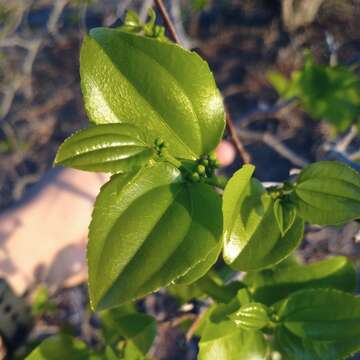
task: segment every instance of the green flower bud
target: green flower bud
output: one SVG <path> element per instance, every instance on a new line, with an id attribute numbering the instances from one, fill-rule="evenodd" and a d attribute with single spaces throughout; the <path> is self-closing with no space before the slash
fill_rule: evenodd
<path id="1" fill-rule="evenodd" d="M 199 173 L 195 172 L 191 174 L 191 181 L 195 182 L 199 182 L 200 181 L 200 177 Z"/>
<path id="2" fill-rule="evenodd" d="M 197 173 L 201 175 L 204 175 L 206 173 L 206 169 L 204 165 L 198 165 L 196 171 L 197 169 Z"/>
<path id="3" fill-rule="evenodd" d="M 209 158 L 210 162 L 218 161 L 217 160 L 216 153 L 213 151 L 209 154 Z"/>

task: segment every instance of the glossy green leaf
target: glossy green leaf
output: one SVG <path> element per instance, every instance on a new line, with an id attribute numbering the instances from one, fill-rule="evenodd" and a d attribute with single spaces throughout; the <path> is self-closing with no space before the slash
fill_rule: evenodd
<path id="1" fill-rule="evenodd" d="M 284 236 L 294 223 L 297 215 L 296 210 L 294 205 L 284 199 L 276 199 L 274 202 L 274 210 L 275 218 L 279 227 L 281 233 L 283 237 Z"/>
<path id="2" fill-rule="evenodd" d="M 227 303 L 223 303 L 217 304 L 212 311 L 210 316 L 211 321 L 218 323 L 231 318 L 231 315 L 235 314 L 242 306 L 246 306 L 251 303 L 252 299 L 251 295 L 246 288 L 243 288 L 238 291 L 236 295 L 229 299 Z"/>
<path id="3" fill-rule="evenodd" d="M 250 182 L 252 176 L 256 168 L 252 165 L 244 165 L 240 170 L 236 171 L 228 182 L 225 188 L 223 196 L 223 220 L 224 224 L 223 228 L 224 236 L 225 244 L 231 236 L 236 219 L 238 211 L 239 206 L 244 200 L 245 192 Z"/>
<path id="4" fill-rule="evenodd" d="M 314 224 L 325 225 L 336 225 L 351 221 L 360 217 L 360 174 L 348 166 L 342 163 L 334 161 L 322 161 L 310 165 L 303 169 L 298 178 L 296 186 L 291 198 L 297 208 L 299 214 L 304 220 Z"/>
<path id="5" fill-rule="evenodd" d="M 232 282 L 228 284 L 224 284 L 223 281 L 216 276 L 214 276 L 214 273 L 210 272 L 202 278 L 197 281 L 196 284 L 202 291 L 216 301 L 216 302 L 227 303 L 233 299 L 236 295 L 239 289 L 243 288 L 245 286 L 241 282 L 237 281 Z"/>
<path id="6" fill-rule="evenodd" d="M 347 339 L 340 341 L 312 341 L 308 339 L 303 339 L 296 336 L 283 327 L 279 327 L 275 333 L 275 342 L 281 352 L 286 360 L 343 360 L 348 359 L 349 356 L 353 355 L 360 350 L 360 341 L 356 338 Z"/>
<path id="7" fill-rule="evenodd" d="M 215 323 L 224 322 L 222 321 L 229 320 L 229 316 L 239 310 L 239 309 L 241 305 L 238 298 L 234 297 L 230 302 L 225 304 L 225 303 L 216 304 L 216 305 L 210 315 L 210 320 Z"/>
<path id="8" fill-rule="evenodd" d="M 264 268 L 279 262 L 288 256 L 299 244 L 302 238 L 303 232 L 303 221 L 297 218 L 283 237 L 278 226 L 275 217 L 273 200 L 263 187 L 259 181 L 251 178 L 254 167 L 247 165 L 234 174 L 228 183 L 223 194 L 224 240 L 224 258 L 226 263 L 236 270 L 246 271 Z"/>
<path id="9" fill-rule="evenodd" d="M 280 321 L 287 329 L 297 336 L 314 340 L 329 341 L 337 341 L 352 338 L 360 338 L 360 298 L 347 293 L 332 289 L 310 289 L 297 292 L 292 295 L 288 298 L 280 305 L 278 313 Z"/>
<path id="10" fill-rule="evenodd" d="M 214 149 L 221 139 L 225 124 L 225 118 L 222 100 L 208 65 L 196 53 L 185 50 L 178 45 L 127 33 L 113 29 L 98 28 L 92 30 L 89 37 L 85 38 L 81 51 L 80 61 L 81 83 L 86 109 L 90 120 L 97 124 L 127 122 L 146 130 L 151 139 L 161 138 L 169 143 L 169 148 L 173 156 L 188 159 L 193 159 Z"/>
<path id="11" fill-rule="evenodd" d="M 270 322 L 268 314 L 268 310 L 266 306 L 260 303 L 252 302 L 241 306 L 240 309 L 230 316 L 229 316 L 232 321 L 239 327 L 245 330 L 260 330 L 267 326 Z"/>
<path id="12" fill-rule="evenodd" d="M 210 269 L 214 265 L 218 258 L 222 249 L 222 244 L 220 241 L 217 246 L 214 247 L 205 259 L 197 264 L 186 273 L 174 281 L 175 284 L 189 284 L 193 283 L 203 277 Z"/>
<path id="13" fill-rule="evenodd" d="M 264 270 L 256 273 L 247 275 L 243 280 L 250 288 L 253 294 L 254 300 L 260 302 L 270 305 L 280 300 L 285 298 L 293 292 L 303 289 L 310 288 L 333 288 L 344 291 L 351 292 L 355 291 L 357 282 L 356 277 L 356 271 L 353 265 L 346 257 L 338 256 L 307 265 L 292 265 L 285 267 Z"/>
<path id="14" fill-rule="evenodd" d="M 169 284 L 206 258 L 213 249 L 218 246 L 221 237 L 222 225 L 220 197 L 211 187 L 205 184 L 188 184 L 183 182 L 179 170 L 166 163 L 158 163 L 131 173 L 116 175 L 103 187 L 96 201 L 89 233 L 88 257 L 90 298 L 94 308 L 104 309 L 138 298 Z"/>
<path id="15" fill-rule="evenodd" d="M 88 171 L 107 172 L 115 173 L 124 172 L 138 168 L 147 163 L 154 154 L 154 150 L 148 145 L 140 134 L 138 129 L 132 125 L 126 124 L 101 124 L 103 125 L 93 126 L 79 131 L 67 139 L 60 147 L 55 159 L 55 164 Z"/>
<path id="16" fill-rule="evenodd" d="M 25 358 L 28 360 L 62 360 L 66 359 L 79 360 L 88 360 L 90 357 L 90 353 L 86 346 L 83 342 L 72 337 L 67 335 L 60 334 L 60 335 L 53 336 L 45 340 L 34 350 Z"/>
<path id="17" fill-rule="evenodd" d="M 198 360 L 205 360 L 223 359 L 230 360 L 250 360 L 254 359 L 265 360 L 267 357 L 267 344 L 263 336 L 260 332 L 252 331 L 247 331 L 237 327 L 232 321 L 225 321 L 220 323 L 216 323 L 208 322 L 200 341 L 199 346 L 199 351 Z"/>

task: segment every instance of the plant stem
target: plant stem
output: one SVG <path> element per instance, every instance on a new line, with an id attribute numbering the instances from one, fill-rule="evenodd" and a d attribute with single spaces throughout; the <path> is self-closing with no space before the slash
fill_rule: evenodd
<path id="1" fill-rule="evenodd" d="M 156 6 L 159 11 L 162 18 L 165 26 L 168 31 L 171 38 L 173 42 L 180 44 L 180 41 L 175 29 L 175 28 L 165 7 L 162 0 L 154 0 Z"/>
<path id="2" fill-rule="evenodd" d="M 179 170 L 182 165 L 182 163 L 174 157 L 166 150 L 164 150 L 161 156 L 167 161 L 173 165 L 177 168 L 178 168 Z"/>
<path id="3" fill-rule="evenodd" d="M 230 134 L 231 139 L 233 143 L 243 162 L 246 164 L 251 162 L 251 157 L 245 148 L 237 134 L 236 128 L 231 117 L 229 111 L 225 106 L 226 118 L 226 124 Z M 165 7 L 162 0 L 154 0 L 155 5 L 159 12 L 163 20 L 165 26 L 172 39 L 175 43 L 180 44 L 180 41 L 175 28 Z"/>
<path id="4" fill-rule="evenodd" d="M 231 138 L 231 139 L 241 158 L 245 164 L 247 164 L 251 163 L 251 157 L 250 155 L 245 148 L 240 139 L 238 136 L 237 131 L 230 114 L 227 108 L 225 106 L 226 116 L 226 124 L 230 134 Z"/>

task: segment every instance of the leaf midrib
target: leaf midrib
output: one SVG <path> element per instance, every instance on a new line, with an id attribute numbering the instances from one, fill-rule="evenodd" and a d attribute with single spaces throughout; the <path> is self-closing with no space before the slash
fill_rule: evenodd
<path id="1" fill-rule="evenodd" d="M 142 93 L 139 88 L 135 86 L 135 85 L 123 71 L 121 71 L 111 59 L 106 50 L 93 38 L 91 38 L 98 46 L 107 58 L 117 71 L 119 71 L 127 82 L 136 92 L 139 96 L 147 105 L 153 112 L 157 114 L 157 116 L 161 123 L 163 127 L 167 129 L 177 140 L 186 150 L 190 154 L 191 154 L 194 159 L 198 156 L 194 152 L 183 140 L 171 126 L 167 123 L 165 119 L 162 115 L 150 102 Z M 143 52 L 151 60 L 158 65 L 160 64 L 154 59 L 145 53 Z M 113 109 L 105 98 L 103 100 L 107 102 L 109 109 Z M 133 45 L 126 41 L 127 45 L 136 49 Z M 160 65 L 162 69 L 165 69 L 167 73 L 169 73 L 167 70 Z M 183 91 L 182 87 L 178 86 L 182 89 Z M 116 115 L 117 119 L 119 117 Z M 188 96 L 185 97 L 188 99 Z M 201 137 L 201 131 L 200 134 Z"/>
<path id="2" fill-rule="evenodd" d="M 202 133 L 200 127 L 200 122 L 199 117 L 195 110 L 195 108 L 193 102 L 181 84 L 177 79 L 177 78 L 173 76 L 169 70 L 160 63 L 154 58 L 140 48 L 137 48 L 126 39 L 127 40 L 125 40 L 128 45 L 136 50 L 140 51 L 144 56 L 150 59 L 157 64 L 160 68 L 164 70 L 168 75 L 184 93 L 185 97 L 188 101 L 188 103 L 190 106 L 191 112 L 196 120 L 196 124 L 198 132 L 200 139 L 201 148 L 203 149 L 204 148 L 203 139 Z M 175 132 L 169 125 L 165 122 L 168 128 Z M 180 138 L 182 142 L 184 141 Z M 187 146 L 188 145 L 184 143 L 184 145 L 186 145 Z M 192 151 L 190 148 L 189 149 Z"/>

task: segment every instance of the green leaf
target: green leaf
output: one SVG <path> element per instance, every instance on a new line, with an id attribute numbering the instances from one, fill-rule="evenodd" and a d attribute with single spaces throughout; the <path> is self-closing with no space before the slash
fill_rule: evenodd
<path id="1" fill-rule="evenodd" d="M 189 284 L 193 283 L 203 277 L 210 269 L 216 262 L 219 256 L 222 249 L 222 245 L 221 241 L 214 247 L 205 259 L 197 264 L 186 273 L 174 281 L 175 284 Z"/>
<path id="2" fill-rule="evenodd" d="M 279 262 L 288 256 L 299 244 L 302 238 L 303 232 L 303 221 L 297 218 L 291 227 L 283 237 L 276 222 L 274 210 L 273 200 L 263 187 L 259 180 L 250 179 L 255 167 L 247 165 L 235 173 L 228 183 L 224 191 L 223 200 L 224 232 L 224 249 L 223 253 L 225 262 L 235 269 L 243 271 L 254 270 L 264 268 Z"/>
<path id="3" fill-rule="evenodd" d="M 55 302 L 50 299 L 50 296 L 48 288 L 44 286 L 41 286 L 35 291 L 32 303 L 31 310 L 33 316 L 40 316 L 46 314 L 44 313 L 51 314 L 55 313 L 58 308 Z"/>
<path id="4" fill-rule="evenodd" d="M 315 64 L 311 54 L 307 58 L 304 69 L 300 74 L 296 80 L 300 98 L 303 106 L 314 118 L 327 120 L 342 131 L 347 129 L 359 114 L 360 110 L 360 92 L 358 76 L 353 72 L 347 68 L 340 66 L 332 67 Z"/>
<path id="5" fill-rule="evenodd" d="M 241 306 L 246 306 L 251 303 L 252 299 L 248 289 L 242 288 L 237 292 L 236 296 L 233 296 L 231 300 L 226 303 L 221 303 L 217 305 L 213 309 L 210 316 L 211 321 L 218 323 L 219 322 L 230 319 L 232 314 L 239 310 Z"/>
<path id="6" fill-rule="evenodd" d="M 278 315 L 281 323 L 290 331 L 297 336 L 314 340 L 327 341 L 337 341 L 352 338 L 359 338 L 360 334 L 360 298 L 347 293 L 332 289 L 310 289 L 301 291 L 295 293 L 285 300 L 279 307 Z"/>
<path id="7" fill-rule="evenodd" d="M 212 360 L 216 359 L 237 360 L 266 359 L 268 350 L 266 341 L 260 332 L 252 331 L 247 331 L 237 327 L 232 321 L 226 321 L 219 323 L 208 322 L 206 326 L 202 337 L 199 344 L 199 351 L 198 360 Z"/>
<path id="8" fill-rule="evenodd" d="M 126 124 L 103 124 L 78 131 L 66 140 L 60 147 L 55 159 L 55 164 L 88 171 L 107 172 L 118 173 L 127 171 L 138 168 L 147 163 L 154 154 L 154 150 L 147 144 L 140 134 L 138 129 L 132 125 Z"/>
<path id="9" fill-rule="evenodd" d="M 290 81 L 279 73 L 271 73 L 267 76 L 269 80 L 283 98 L 288 99 L 296 97 L 300 100 L 301 107 L 316 119 L 327 121 L 336 127 L 338 130 L 343 131 L 350 127 L 360 113 L 360 93 L 359 80 L 357 74 L 353 71 L 346 67 L 338 66 L 326 66 L 316 64 L 312 56 L 308 53 L 303 70 L 293 72 Z"/>
<path id="10" fill-rule="evenodd" d="M 356 277 L 356 271 L 353 265 L 346 257 L 338 256 L 307 265 L 289 265 L 291 266 L 275 269 L 266 269 L 260 272 L 252 274 L 247 274 L 243 281 L 250 287 L 253 294 L 254 300 L 269 305 L 287 297 L 293 292 L 308 288 L 333 288 L 344 291 L 351 292 L 355 291 L 357 282 Z"/>
<path id="11" fill-rule="evenodd" d="M 275 218 L 279 227 L 282 236 L 284 236 L 294 223 L 296 218 L 296 210 L 294 205 L 284 199 L 276 199 L 274 203 L 274 210 Z"/>
<path id="12" fill-rule="evenodd" d="M 199 11 L 199 12 L 204 10 L 208 5 L 209 4 L 209 0 L 191 0 L 191 4 L 192 10 L 196 12 Z"/>
<path id="13" fill-rule="evenodd" d="M 121 27 L 122 30 L 130 32 L 137 33 L 141 32 L 143 27 L 137 13 L 131 10 L 128 10 L 125 17 L 124 21 L 124 25 L 122 26 Z"/>
<path id="14" fill-rule="evenodd" d="M 241 306 L 240 309 L 230 316 L 231 321 L 232 319 L 237 326 L 245 330 L 260 330 L 267 326 L 270 322 L 268 315 L 268 310 L 266 306 L 260 303 L 253 302 Z"/>
<path id="15" fill-rule="evenodd" d="M 291 87 L 291 81 L 279 72 L 272 71 L 267 74 L 267 78 L 268 80 L 273 86 L 280 95 L 287 99 L 289 98 L 288 92 L 290 87 Z"/>
<path id="16" fill-rule="evenodd" d="M 184 183 L 179 170 L 166 163 L 156 163 L 137 172 L 115 175 L 101 190 L 96 202 L 89 233 L 88 257 L 90 298 L 93 308 L 103 309 L 121 304 L 147 294 L 169 284 L 206 258 L 213 249 L 218 246 L 221 237 L 222 225 L 220 197 L 211 187 L 205 184 L 192 184 Z"/>
<path id="17" fill-rule="evenodd" d="M 210 272 L 202 278 L 197 281 L 196 284 L 198 287 L 200 289 L 214 300 L 218 302 L 227 303 L 237 295 L 238 290 L 244 287 L 242 283 L 235 281 L 225 285 L 224 283 Z"/>
<path id="18" fill-rule="evenodd" d="M 157 332 L 157 328 L 155 319 L 148 315 L 140 313 L 134 313 L 121 316 L 117 316 L 116 309 L 112 309 L 105 312 L 106 315 L 101 314 L 102 322 L 107 322 L 107 327 L 111 326 L 112 331 L 119 336 L 119 335 L 132 342 L 135 347 L 144 355 L 148 352 L 155 338 Z"/>
<path id="19" fill-rule="evenodd" d="M 25 358 L 28 360 L 62 360 L 66 359 L 79 360 L 88 360 L 90 356 L 90 353 L 87 348 L 85 343 L 70 336 L 62 334 L 53 336 L 45 340 L 34 350 Z"/>
<path id="20" fill-rule="evenodd" d="M 170 295 L 175 298 L 180 305 L 184 304 L 194 299 L 202 297 L 205 294 L 199 288 L 196 283 L 195 283 L 187 285 L 183 284 L 175 284 L 168 287 L 167 290 Z"/>
<path id="21" fill-rule="evenodd" d="M 149 360 L 151 359 L 147 357 L 140 351 L 138 349 L 132 342 L 128 342 L 130 343 L 127 343 L 123 353 L 123 356 L 119 359 L 128 360 Z"/>
<path id="22" fill-rule="evenodd" d="M 236 171 L 228 182 L 225 188 L 223 196 L 223 220 L 224 224 L 223 229 L 225 241 L 230 237 L 233 229 L 234 223 L 236 220 L 239 205 L 243 200 L 245 192 L 248 186 L 255 169 L 254 165 L 244 165 L 240 170 Z"/>
<path id="23" fill-rule="evenodd" d="M 112 29 L 98 28 L 92 30 L 89 37 L 85 38 L 81 51 L 80 61 L 81 83 L 86 109 L 90 120 L 97 124 L 127 122 L 145 128 L 151 140 L 161 138 L 169 143 L 169 149 L 176 158 L 193 159 L 214 149 L 221 139 L 225 124 L 225 117 L 222 99 L 208 66 L 196 53 L 188 51 L 175 44 L 160 41 Z"/>
<path id="24" fill-rule="evenodd" d="M 110 346 L 106 346 L 104 353 L 104 356 L 100 359 L 109 360 L 118 360 L 118 357 L 115 352 Z M 94 360 L 97 358 L 92 358 L 92 357 L 88 360 Z"/>
<path id="25" fill-rule="evenodd" d="M 322 161 L 309 165 L 303 169 L 298 178 L 294 191 L 291 195 L 292 200 L 296 206 L 299 214 L 305 221 L 321 225 L 336 225 L 351 221 L 360 217 L 360 174 L 348 166 L 342 163 L 334 161 Z"/>
<path id="26" fill-rule="evenodd" d="M 100 318 L 101 322 L 101 327 L 102 333 L 107 344 L 114 345 L 118 343 L 120 337 L 124 336 L 119 333 L 118 325 L 117 324 L 126 316 L 138 313 L 134 304 L 135 303 L 127 303 L 117 307 L 113 309 L 103 311 L 99 313 Z"/>
<path id="27" fill-rule="evenodd" d="M 275 342 L 287 360 L 295 360 L 299 359 L 306 360 L 339 360 L 346 359 L 360 350 L 360 341 L 357 339 L 348 339 L 341 341 L 334 342 L 326 341 L 312 341 L 308 339 L 303 339 L 296 336 L 283 327 L 279 327 L 275 333 Z"/>

